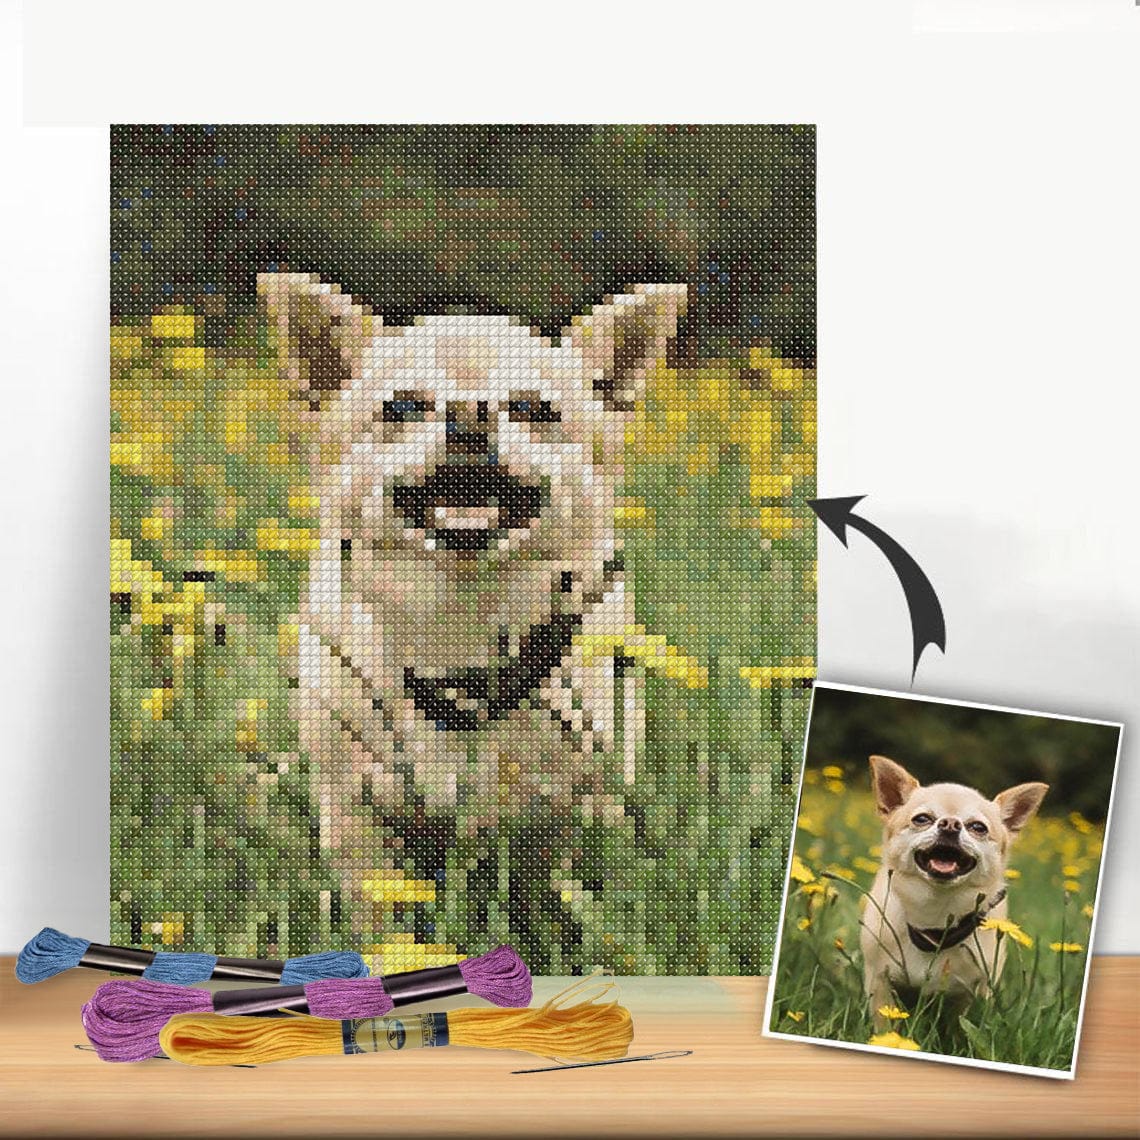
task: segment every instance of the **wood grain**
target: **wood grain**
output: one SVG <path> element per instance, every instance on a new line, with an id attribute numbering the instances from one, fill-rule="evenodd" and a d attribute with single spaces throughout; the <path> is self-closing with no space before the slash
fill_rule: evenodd
<path id="1" fill-rule="evenodd" d="M 381 1056 L 306 1059 L 254 1069 L 193 1069 L 160 1059 L 137 1065 L 111 1065 L 73 1047 L 84 1040 L 78 1008 L 105 976 L 79 969 L 31 988 L 14 981 L 11 958 L 0 960 L 0 1134 L 26 1136 L 325 1136 L 374 1133 L 484 1135 L 789 1135 L 906 1136 L 919 1132 L 1017 1136 L 1136 1136 L 1140 1130 L 1140 957 L 1094 959 L 1077 1080 L 1065 1082 L 855 1053 L 759 1036 L 766 979 L 622 979 L 623 999 L 636 1017 L 635 1053 L 687 1048 L 695 1053 L 682 1059 L 521 1076 L 509 1071 L 541 1063 L 521 1055 L 460 1049 Z M 543 980 L 543 994 L 556 983 Z"/>

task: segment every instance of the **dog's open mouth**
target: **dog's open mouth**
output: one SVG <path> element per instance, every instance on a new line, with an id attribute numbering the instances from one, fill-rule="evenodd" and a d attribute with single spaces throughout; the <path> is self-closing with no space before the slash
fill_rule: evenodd
<path id="1" fill-rule="evenodd" d="M 435 548 L 463 552 L 481 552 L 513 530 L 528 528 L 542 513 L 542 487 L 524 482 L 501 467 L 493 465 L 457 463 L 442 465 L 422 483 L 397 485 L 393 491 L 393 506 L 409 528 L 421 530 Z"/>
<path id="2" fill-rule="evenodd" d="M 959 847 L 947 844 L 935 844 L 929 847 L 916 851 L 914 857 L 919 868 L 935 879 L 944 880 L 952 880 L 966 874 L 976 866 L 977 860 Z"/>

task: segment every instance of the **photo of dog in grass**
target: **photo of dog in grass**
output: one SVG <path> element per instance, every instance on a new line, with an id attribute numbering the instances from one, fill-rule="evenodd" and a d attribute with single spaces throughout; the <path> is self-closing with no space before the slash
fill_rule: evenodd
<path id="1" fill-rule="evenodd" d="M 881 866 L 863 904 L 860 941 L 865 973 L 865 987 L 877 1029 L 889 1029 L 890 1017 L 880 1012 L 904 992 L 913 1000 L 922 987 L 935 987 L 964 1005 L 977 996 L 989 996 L 1001 973 L 1006 948 L 998 936 L 1008 913 L 1006 867 L 1012 841 L 1034 815 L 1048 788 L 1044 783 L 1031 782 L 1005 790 L 989 801 L 974 789 L 948 782 L 923 786 L 899 764 L 883 756 L 871 756 L 870 765 L 875 802 L 883 823 Z"/>
<path id="2" fill-rule="evenodd" d="M 1117 725 L 819 684 L 814 695 L 781 933 L 765 1024 L 765 1033 L 1063 1076 L 1072 1076 L 1120 730 Z"/>

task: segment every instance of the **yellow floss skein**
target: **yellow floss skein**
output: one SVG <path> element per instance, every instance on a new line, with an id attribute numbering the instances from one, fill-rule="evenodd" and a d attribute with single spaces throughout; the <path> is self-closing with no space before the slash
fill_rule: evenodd
<path id="1" fill-rule="evenodd" d="M 171 1059 L 194 1066 L 260 1064 L 306 1056 L 335 1055 L 362 1050 L 346 1046 L 346 1026 L 363 1025 L 367 1031 L 353 1040 L 370 1042 L 366 1050 L 444 1043 L 430 1040 L 430 1026 L 424 1041 L 414 1032 L 419 1022 L 446 1017 L 446 1044 L 487 1049 L 516 1050 L 548 1058 L 579 1061 L 611 1060 L 625 1056 L 634 1035 L 629 1010 L 614 1001 L 598 1000 L 613 988 L 613 983 L 592 984 L 590 978 L 566 989 L 538 1009 L 458 1009 L 445 1014 L 367 1019 L 355 1024 L 297 1015 L 283 1019 L 209 1014 L 185 1014 L 172 1017 L 158 1036 L 162 1051 Z M 597 991 L 585 999 L 586 990 Z"/>

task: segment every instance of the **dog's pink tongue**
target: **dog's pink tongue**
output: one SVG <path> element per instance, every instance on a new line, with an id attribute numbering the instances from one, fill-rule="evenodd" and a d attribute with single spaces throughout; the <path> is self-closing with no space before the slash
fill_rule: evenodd
<path id="1" fill-rule="evenodd" d="M 931 857 L 929 864 L 931 868 L 940 873 L 948 874 L 952 873 L 956 870 L 958 865 L 956 860 L 952 859 L 944 859 L 935 857 Z"/>

